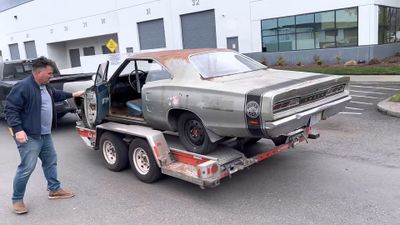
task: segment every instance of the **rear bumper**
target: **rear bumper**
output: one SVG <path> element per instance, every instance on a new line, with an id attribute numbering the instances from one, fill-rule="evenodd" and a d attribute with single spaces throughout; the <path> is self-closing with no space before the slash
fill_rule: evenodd
<path id="1" fill-rule="evenodd" d="M 318 122 L 320 119 L 324 120 L 338 113 L 344 109 L 347 103 L 351 100 L 351 96 L 347 96 L 347 97 L 316 107 L 309 110 L 286 117 L 275 121 L 265 123 L 265 131 L 269 137 L 276 137 L 287 134 L 299 128 L 308 126 L 312 126 L 314 122 Z M 313 117 L 313 120 L 310 119 Z"/>

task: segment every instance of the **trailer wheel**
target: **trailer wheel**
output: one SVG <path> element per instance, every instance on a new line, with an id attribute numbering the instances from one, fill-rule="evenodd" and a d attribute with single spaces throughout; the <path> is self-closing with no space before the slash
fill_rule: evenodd
<path id="1" fill-rule="evenodd" d="M 188 151 L 200 154 L 205 154 L 209 153 L 214 150 L 218 143 L 212 143 L 203 124 L 199 118 L 195 115 L 191 113 L 184 113 L 179 117 L 178 122 L 178 129 L 179 137 L 181 141 L 184 146 Z"/>
<path id="2" fill-rule="evenodd" d="M 131 167 L 135 174 L 138 179 L 144 182 L 149 183 L 153 182 L 157 180 L 162 176 L 161 171 L 157 164 L 152 151 L 148 143 L 143 139 L 138 138 L 133 140 L 129 146 L 129 160 Z"/>
<path id="3" fill-rule="evenodd" d="M 128 164 L 128 152 L 127 145 L 123 142 L 121 138 L 116 135 L 109 132 L 106 132 L 101 135 L 100 140 L 100 148 L 102 152 L 103 159 L 108 169 L 109 169 L 116 172 L 120 171 L 126 168 Z"/>

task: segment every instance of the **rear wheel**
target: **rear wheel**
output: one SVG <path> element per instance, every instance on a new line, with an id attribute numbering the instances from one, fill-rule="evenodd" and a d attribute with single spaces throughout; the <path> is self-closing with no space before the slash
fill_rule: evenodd
<path id="1" fill-rule="evenodd" d="M 275 146 L 279 146 L 285 144 L 287 139 L 287 136 L 281 135 L 280 136 L 273 138 L 271 138 L 275 145 Z"/>
<path id="2" fill-rule="evenodd" d="M 106 132 L 101 135 L 100 142 L 100 146 L 102 153 L 103 159 L 108 169 L 109 169 L 116 172 L 120 171 L 126 168 L 128 164 L 128 149 L 127 144 L 123 142 L 121 138 L 116 135 L 109 132 Z"/>
<path id="3" fill-rule="evenodd" d="M 245 140 L 245 145 L 252 145 L 256 143 L 260 140 L 262 139 L 260 138 L 249 138 Z"/>
<path id="4" fill-rule="evenodd" d="M 191 113 L 184 113 L 179 117 L 178 122 L 178 129 L 179 137 L 181 141 L 184 146 L 188 151 L 200 154 L 206 154 L 214 150 L 218 143 L 212 143 L 208 135 L 204 126 L 199 118 L 195 115 Z"/>
<path id="5" fill-rule="evenodd" d="M 132 141 L 129 147 L 129 160 L 131 167 L 135 174 L 138 179 L 144 182 L 149 183 L 153 182 L 157 180 L 162 176 L 161 171 L 157 164 L 152 151 L 146 140 L 141 139 L 137 138 Z"/>

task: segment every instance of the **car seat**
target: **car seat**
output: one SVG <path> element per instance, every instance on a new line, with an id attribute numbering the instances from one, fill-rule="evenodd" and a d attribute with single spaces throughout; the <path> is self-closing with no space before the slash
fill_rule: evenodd
<path id="1" fill-rule="evenodd" d="M 128 115 L 133 116 L 142 116 L 142 100 L 140 99 L 134 99 L 136 100 L 131 100 L 126 102 L 126 105 L 128 109 Z"/>

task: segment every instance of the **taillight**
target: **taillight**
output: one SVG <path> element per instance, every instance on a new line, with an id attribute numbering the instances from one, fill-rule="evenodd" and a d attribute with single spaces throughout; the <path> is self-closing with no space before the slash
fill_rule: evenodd
<path id="1" fill-rule="evenodd" d="M 205 162 L 198 165 L 197 166 L 197 174 L 199 178 L 208 178 L 213 176 L 219 173 L 220 169 L 220 168 L 216 161 L 212 160 L 209 160 Z"/>

